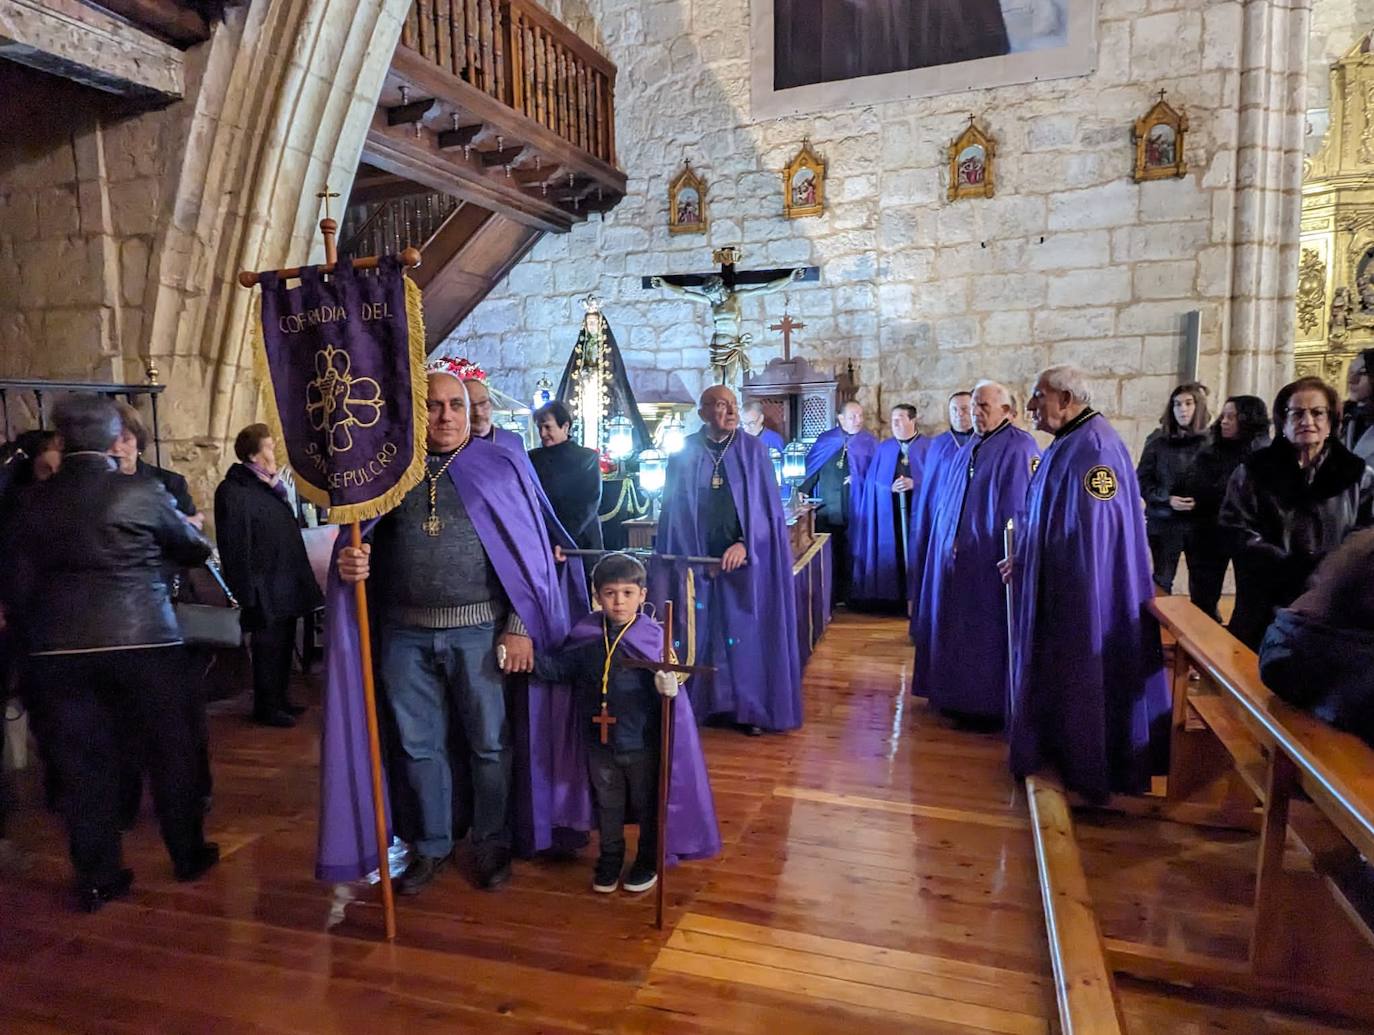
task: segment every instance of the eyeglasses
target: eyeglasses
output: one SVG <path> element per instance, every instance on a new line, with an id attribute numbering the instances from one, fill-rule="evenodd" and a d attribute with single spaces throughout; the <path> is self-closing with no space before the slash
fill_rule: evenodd
<path id="1" fill-rule="evenodd" d="M 1320 422 L 1329 418 L 1331 412 L 1329 408 L 1324 407 L 1302 408 L 1288 408 L 1285 415 L 1291 420 L 1298 422 L 1309 416 L 1316 422 Z"/>

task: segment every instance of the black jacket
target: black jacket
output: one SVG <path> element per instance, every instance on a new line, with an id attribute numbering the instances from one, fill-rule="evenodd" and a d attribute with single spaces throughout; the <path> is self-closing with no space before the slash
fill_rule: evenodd
<path id="1" fill-rule="evenodd" d="M 1283 437 L 1250 455 L 1236 470 L 1229 483 L 1219 523 L 1236 534 L 1239 551 L 1236 556 L 1237 596 L 1230 631 L 1255 650 L 1277 609 L 1289 605 L 1301 593 L 1317 565 L 1355 529 L 1374 525 L 1374 471 L 1333 438 L 1310 480 L 1299 465 L 1295 447 Z"/>
<path id="2" fill-rule="evenodd" d="M 1374 744 L 1374 529 L 1354 533 L 1321 563 L 1308 590 L 1289 607 L 1280 611 L 1264 637 L 1260 650 L 1260 670 L 1267 687 L 1294 704 L 1313 711 L 1317 716 Z"/>
<path id="3" fill-rule="evenodd" d="M 270 622 L 298 617 L 322 605 L 323 599 L 308 559 L 299 525 L 291 506 L 243 464 L 234 464 L 216 490 L 215 505 L 216 534 L 225 579 L 243 609 L 243 626 L 248 630 L 260 629 Z"/>
<path id="4" fill-rule="evenodd" d="M 560 522 L 580 549 L 600 550 L 604 546 L 599 515 L 602 486 L 599 458 L 596 451 L 569 440 L 554 446 L 529 450 L 529 458 L 544 490 Z"/>
<path id="5" fill-rule="evenodd" d="M 9 563 L 3 577 L 3 594 L 8 613 L 19 621 L 29 653 L 175 644 L 181 642 L 163 566 L 195 566 L 209 558 L 210 544 L 176 512 L 173 500 L 157 482 L 120 475 L 106 455 L 88 453 L 67 454 L 56 476 L 26 489 L 4 534 L 4 549 Z"/>
<path id="6" fill-rule="evenodd" d="M 182 513 L 192 517 L 198 511 L 192 499 L 186 478 L 178 473 L 137 460 L 136 475 L 154 480 L 162 486 L 173 498 L 177 508 Z"/>
<path id="7" fill-rule="evenodd" d="M 1146 504 L 1147 521 L 1151 523 L 1161 522 L 1192 523 L 1195 513 L 1174 511 L 1169 504 L 1169 496 L 1186 496 L 1185 485 L 1194 460 L 1207 442 L 1205 434 L 1168 435 L 1162 431 L 1156 431 L 1147 439 L 1137 469 L 1141 495 Z"/>
<path id="8" fill-rule="evenodd" d="M 1184 477 L 1178 494 L 1195 499 L 1195 509 L 1191 512 L 1194 523 L 1199 529 L 1215 530 L 1230 479 L 1234 472 L 1251 453 L 1271 444 L 1266 435 L 1253 440 L 1212 438 L 1198 452 Z"/>

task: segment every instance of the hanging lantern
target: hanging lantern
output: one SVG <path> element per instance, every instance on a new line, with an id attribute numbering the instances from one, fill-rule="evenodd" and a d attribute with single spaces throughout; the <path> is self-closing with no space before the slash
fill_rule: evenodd
<path id="1" fill-rule="evenodd" d="M 782 467 L 783 479 L 790 485 L 800 485 L 806 478 L 806 460 L 807 448 L 801 441 L 794 441 L 787 445 L 783 453 Z"/>
<path id="2" fill-rule="evenodd" d="M 659 445 L 666 454 L 670 456 L 680 452 L 685 445 L 686 433 L 684 423 L 680 414 L 673 413 L 666 417 L 659 429 Z"/>
<path id="3" fill-rule="evenodd" d="M 770 447 L 768 452 L 777 484 L 781 487 L 784 480 L 784 457 L 782 452 L 775 448 Z"/>
<path id="4" fill-rule="evenodd" d="M 620 461 L 626 460 L 634 454 L 633 426 L 628 418 L 623 416 L 616 416 L 605 422 L 606 449 L 613 460 Z"/>
<path id="5" fill-rule="evenodd" d="M 651 496 L 663 491 L 666 481 L 667 456 L 658 449 L 650 448 L 640 454 L 638 474 L 639 485 L 642 491 Z"/>
<path id="6" fill-rule="evenodd" d="M 536 411 L 540 409 L 552 401 L 552 384 L 547 378 L 541 377 L 538 381 L 532 399 L 533 405 L 532 409 Z"/>

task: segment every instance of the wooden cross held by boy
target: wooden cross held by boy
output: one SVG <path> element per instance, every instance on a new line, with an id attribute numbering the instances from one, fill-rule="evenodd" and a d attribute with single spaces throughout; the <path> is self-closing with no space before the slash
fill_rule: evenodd
<path id="1" fill-rule="evenodd" d="M 659 784 L 658 788 L 657 841 L 656 929 L 663 929 L 664 901 L 664 890 L 666 874 L 666 824 L 671 773 L 671 758 L 673 747 L 673 723 L 675 715 L 675 700 L 663 696 L 661 703 Z M 694 675 L 714 672 L 714 668 L 676 664 L 672 659 L 671 641 L 673 625 L 673 604 L 671 600 L 665 603 L 663 630 L 662 659 L 657 662 L 627 657 L 621 663 L 630 668 Z M 603 737 L 606 727 L 602 725 Z"/>

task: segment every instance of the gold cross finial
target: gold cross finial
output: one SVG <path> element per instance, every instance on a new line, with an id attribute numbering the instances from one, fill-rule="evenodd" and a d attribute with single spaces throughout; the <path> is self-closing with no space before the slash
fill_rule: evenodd
<path id="1" fill-rule="evenodd" d="M 329 188 L 327 182 L 323 191 L 317 193 L 316 197 L 324 201 L 325 213 L 325 219 L 331 218 L 330 207 L 330 199 L 341 197 L 338 192 L 332 192 Z"/>
<path id="2" fill-rule="evenodd" d="M 973 113 L 968 116 L 969 125 L 972 126 L 975 122 L 976 117 Z"/>
<path id="3" fill-rule="evenodd" d="M 1166 94 L 1166 89 L 1161 89 L 1159 93 L 1159 98 L 1160 102 L 1163 102 Z"/>

